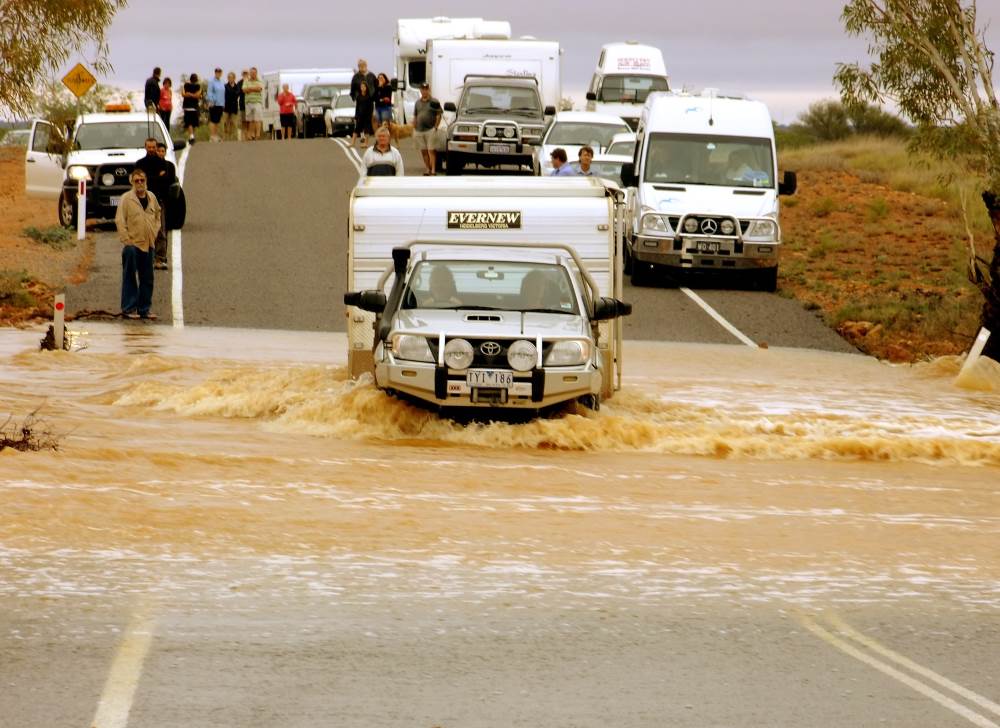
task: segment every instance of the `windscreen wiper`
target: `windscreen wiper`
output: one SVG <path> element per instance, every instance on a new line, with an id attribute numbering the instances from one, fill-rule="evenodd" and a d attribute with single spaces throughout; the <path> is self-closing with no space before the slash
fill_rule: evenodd
<path id="1" fill-rule="evenodd" d="M 522 310 L 522 313 L 543 313 L 562 314 L 575 315 L 572 311 L 568 311 L 560 309 L 546 308 L 533 308 L 531 309 L 526 309 Z"/>
<path id="2" fill-rule="evenodd" d="M 440 310 L 501 310 L 496 307 L 479 305 L 455 305 L 457 306 L 439 307 L 434 307 Z"/>

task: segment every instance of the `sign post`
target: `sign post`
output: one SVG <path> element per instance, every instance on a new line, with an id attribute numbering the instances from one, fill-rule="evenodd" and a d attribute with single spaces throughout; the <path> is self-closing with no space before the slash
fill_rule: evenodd
<path id="1" fill-rule="evenodd" d="M 86 229 L 85 231 L 86 209 L 86 180 L 79 180 L 78 184 L 77 207 L 77 240 L 81 241 L 85 239 Z"/>
<path id="2" fill-rule="evenodd" d="M 65 318 L 65 294 L 57 294 L 54 300 L 54 321 L 53 325 L 54 345 L 55 350 L 59 351 L 63 350 Z"/>
<path id="3" fill-rule="evenodd" d="M 96 84 L 96 78 L 82 63 L 78 63 L 62 79 L 63 84 L 77 97 L 79 107 L 79 99 Z M 86 200 L 86 180 L 80 180 L 78 184 L 77 213 L 77 240 L 85 240 Z"/>

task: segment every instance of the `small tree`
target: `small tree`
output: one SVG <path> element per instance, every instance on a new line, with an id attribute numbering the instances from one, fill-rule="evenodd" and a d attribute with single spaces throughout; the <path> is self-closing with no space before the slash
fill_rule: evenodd
<path id="1" fill-rule="evenodd" d="M 984 31 L 977 26 L 976 0 L 964 3 L 960 0 L 849 0 L 841 16 L 848 34 L 867 38 L 874 62 L 865 69 L 856 63 L 839 64 L 834 78 L 848 107 L 891 100 L 916 124 L 912 146 L 943 157 L 967 159 L 984 179 L 983 199 L 995 230 L 994 252 L 989 262 L 970 251 L 970 278 L 984 295 L 981 324 L 993 332 L 984 353 L 1000 362 L 1000 108 L 992 77 L 994 55 L 986 45 Z"/>
<path id="2" fill-rule="evenodd" d="M 808 107 L 807 111 L 799 115 L 799 123 L 805 131 L 819 141 L 836 141 L 851 135 L 851 128 L 847 112 L 841 103 L 832 100 L 816 101 Z"/>
<path id="3" fill-rule="evenodd" d="M 59 71 L 74 54 L 96 48 L 96 56 L 90 63 L 99 74 L 111 71 L 105 33 L 116 12 L 128 5 L 126 0 L 5 0 L 0 5 L 0 110 L 23 116 L 29 115 L 35 102 L 34 92 L 47 78 Z"/>

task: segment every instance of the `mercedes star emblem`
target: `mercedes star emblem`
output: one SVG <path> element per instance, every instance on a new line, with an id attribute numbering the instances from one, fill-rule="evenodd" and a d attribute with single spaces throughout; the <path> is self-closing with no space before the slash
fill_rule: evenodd
<path id="1" fill-rule="evenodd" d="M 718 230 L 718 223 L 713 219 L 704 219 L 701 224 L 701 230 L 703 234 L 710 235 L 714 235 Z"/>
<path id="2" fill-rule="evenodd" d="M 482 344 L 481 343 L 480 350 L 485 356 L 497 356 L 501 351 L 501 346 L 495 342 L 489 341 Z"/>

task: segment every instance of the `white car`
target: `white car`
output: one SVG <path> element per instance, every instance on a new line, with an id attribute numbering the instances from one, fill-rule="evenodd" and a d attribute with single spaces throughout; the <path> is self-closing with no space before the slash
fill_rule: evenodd
<path id="1" fill-rule="evenodd" d="M 567 111 L 556 114 L 535 154 L 534 167 L 536 175 L 547 176 L 552 173 L 551 152 L 558 147 L 564 149 L 567 154 L 567 161 L 572 162 L 577 160 L 579 150 L 584 146 L 590 145 L 596 153 L 603 152 L 616 134 L 630 132 L 630 128 L 620 117 L 592 112 Z"/>
<path id="2" fill-rule="evenodd" d="M 325 125 L 327 134 L 332 136 L 351 135 L 354 131 L 356 111 L 356 106 L 349 93 L 345 92 L 337 96 L 333 103 L 331 108 L 325 110 L 324 115 Z"/>
<path id="3" fill-rule="evenodd" d="M 610 181 L 623 188 L 621 173 L 623 165 L 633 162 L 633 157 L 630 155 L 614 155 L 613 154 L 595 154 L 592 161 L 590 169 L 593 176 Z M 575 169 L 579 169 L 579 163 L 571 163 Z"/>
<path id="4" fill-rule="evenodd" d="M 624 155 L 632 158 L 635 150 L 637 137 L 634 132 L 615 134 L 609 145 L 605 150 L 605 154 L 620 155 Z"/>

